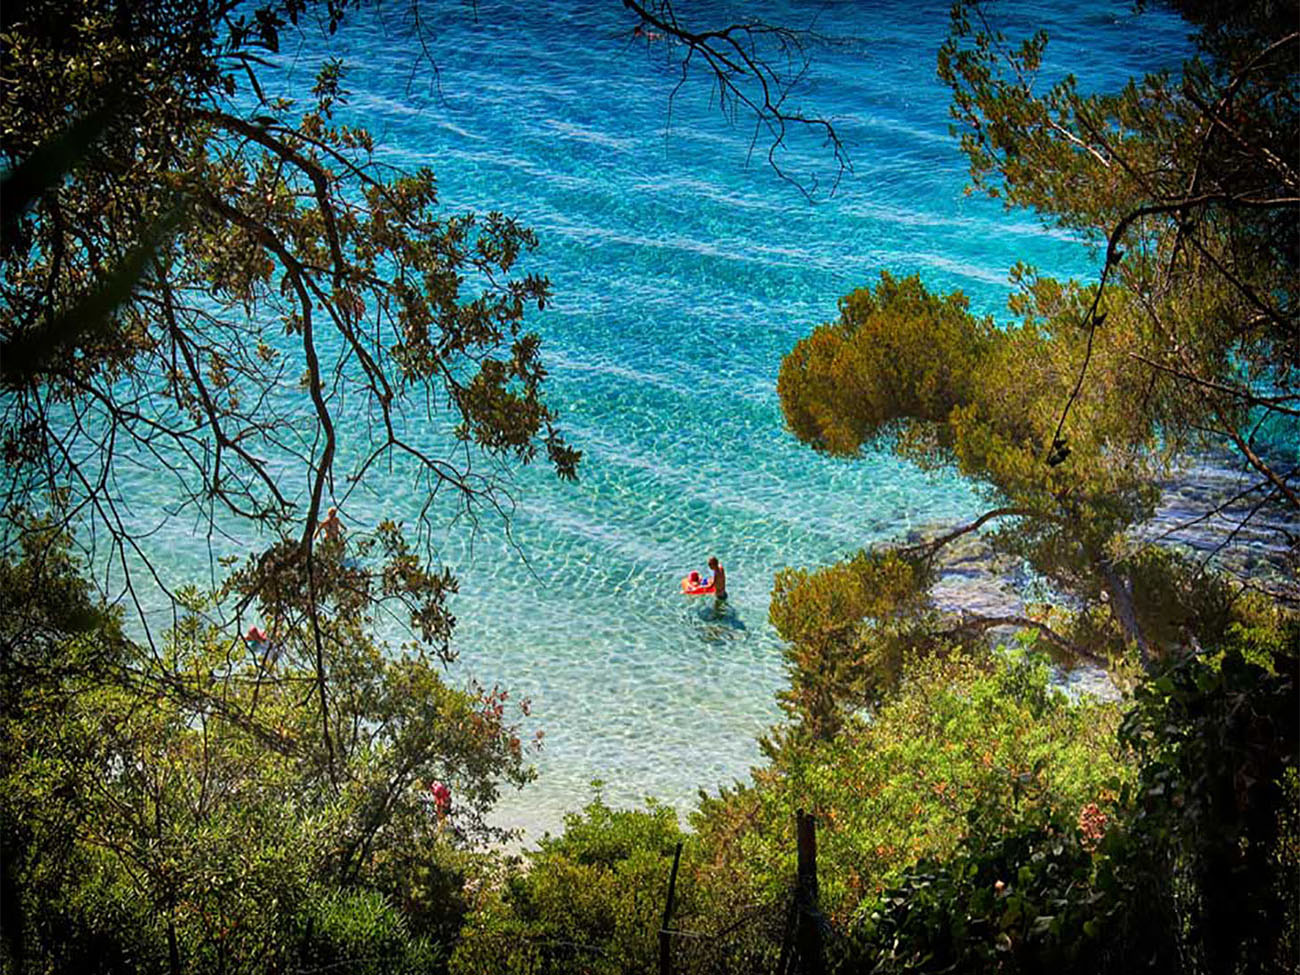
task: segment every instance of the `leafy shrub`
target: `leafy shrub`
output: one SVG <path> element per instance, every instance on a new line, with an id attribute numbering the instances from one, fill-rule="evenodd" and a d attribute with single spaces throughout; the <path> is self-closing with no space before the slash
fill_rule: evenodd
<path id="1" fill-rule="evenodd" d="M 956 855 L 943 861 L 925 860 L 904 871 L 898 884 L 864 906 L 850 937 L 838 946 L 836 962 L 845 970 L 865 969 L 877 972 L 1088 971 L 1096 941 L 1089 938 L 1093 912 L 1089 901 L 1092 858 L 1069 823 L 1057 819 L 1025 824 L 1013 834 L 995 830 L 992 841 L 980 831 L 978 815 Z"/>
<path id="2" fill-rule="evenodd" d="M 1300 761 L 1300 624 L 1289 622 L 1276 627 L 1232 628 L 1227 645 L 1217 653 L 1185 659 L 1136 690 L 1136 706 L 1121 728 L 1121 736 L 1142 758 L 1142 772 L 1129 828 L 1133 838 L 1132 856 L 1154 878 L 1169 877 L 1163 896 L 1177 905 L 1181 950 L 1195 970 L 1220 973 L 1296 970 L 1298 962 L 1296 892 L 1300 889 L 1300 860 L 1296 834 L 1297 768 Z M 1151 892 L 1131 883 L 1120 892 L 1132 899 Z"/>
<path id="3" fill-rule="evenodd" d="M 297 967 L 311 971 L 337 970 L 363 975 L 397 975 L 401 973 L 424 973 L 431 969 L 436 959 L 436 951 L 424 941 L 411 938 L 403 916 L 379 892 L 329 890 L 311 901 L 296 920 L 300 930 L 295 962 Z"/>
<path id="4" fill-rule="evenodd" d="M 907 869 L 889 890 L 863 904 L 840 954 L 846 969 L 885 973 L 961 971 L 1120 973 L 1140 970 L 1195 974 L 1296 971 L 1300 847 L 1297 843 L 1300 713 L 1296 629 L 1284 628 L 1234 632 L 1226 650 L 1183 660 L 1139 687 L 1119 734 L 1141 760 L 1138 779 L 1125 785 L 1115 806 L 1106 811 L 1087 805 L 1074 823 L 1042 806 L 1008 830 L 1009 810 L 995 805 L 973 815 L 971 828 L 951 857 L 926 859 Z"/>
<path id="5" fill-rule="evenodd" d="M 433 665 L 415 655 L 395 659 L 372 642 L 356 619 L 322 621 L 330 646 L 333 753 L 323 750 L 310 672 L 267 659 L 202 623 L 197 596 L 164 644 L 151 651 L 125 639 L 116 614 L 97 604 L 63 542 L 34 526 L 28 538 L 39 542 L 21 560 L 0 559 L 0 891 L 4 911 L 0 959 L 6 970 L 250 972 L 326 964 L 373 971 L 435 970 L 443 963 L 433 945 L 450 945 L 463 919 L 465 878 L 476 866 L 461 837 L 483 835 L 483 819 L 501 779 L 526 780 L 518 739 L 505 718 L 500 692 L 483 696 L 448 688 Z M 431 779 L 452 783 L 455 798 L 444 823 L 423 799 Z"/>
<path id="6" fill-rule="evenodd" d="M 657 963 L 657 931 L 661 924 L 674 850 L 685 838 L 673 809 L 650 802 L 641 810 L 612 810 L 598 794 L 582 813 L 566 815 L 564 834 L 543 838 L 538 849 L 528 855 L 526 868 L 511 875 L 472 916 L 452 960 L 452 973 L 568 973 L 598 975 L 654 970 Z M 696 910 L 692 884 L 679 880 L 676 896 L 680 915 Z"/>
<path id="7" fill-rule="evenodd" d="M 775 750 L 770 766 L 754 771 L 753 782 L 704 801 L 692 822 L 700 836 L 702 858 L 714 865 L 708 883 L 752 901 L 780 898 L 796 871 L 795 818 L 801 807 L 817 816 L 822 905 L 834 919 L 845 921 L 864 897 L 870 897 L 896 881 L 905 867 L 923 858 L 944 859 L 956 853 L 971 830 L 971 809 L 1004 808 L 1001 829 L 1014 832 L 1018 823 L 1057 818 L 1072 822 L 1087 803 L 1111 802 L 1132 772 L 1113 740 L 1121 715 L 1118 704 L 1071 700 L 1049 684 L 1049 666 L 1039 654 L 1015 651 L 982 660 L 964 655 L 921 657 L 904 672 L 898 692 L 868 716 L 855 716 L 834 740 Z"/>

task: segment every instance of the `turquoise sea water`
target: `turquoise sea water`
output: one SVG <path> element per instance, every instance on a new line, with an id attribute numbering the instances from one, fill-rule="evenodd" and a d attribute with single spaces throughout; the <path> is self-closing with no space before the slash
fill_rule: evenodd
<path id="1" fill-rule="evenodd" d="M 503 801 L 502 822 L 546 828 L 584 800 L 595 777 L 615 802 L 652 794 L 685 809 L 697 791 L 744 777 L 759 755 L 754 740 L 778 717 L 773 695 L 782 682 L 779 647 L 765 617 L 772 577 L 780 567 L 822 565 L 879 538 L 974 513 L 978 499 L 956 479 L 924 475 L 884 455 L 843 463 L 816 456 L 784 432 L 774 384 L 781 355 L 815 324 L 835 316 L 837 297 L 886 271 L 920 275 L 933 290 L 963 289 L 977 312 L 1003 314 L 1009 266 L 1021 259 L 1057 275 L 1088 274 L 1096 260 L 1078 243 L 994 202 L 963 195 L 967 167 L 947 129 L 947 93 L 935 77 L 935 53 L 947 30 L 947 3 L 683 4 L 681 15 L 710 23 L 752 14 L 801 27 L 816 19 L 810 73 L 795 97 L 802 108 L 834 119 L 854 164 L 832 197 L 820 192 L 814 205 L 765 165 L 762 136 L 751 158 L 752 125 L 719 114 L 706 78 L 691 78 L 669 103 L 679 72 L 673 48 L 628 37 L 634 23 L 617 2 L 558 1 L 535 4 L 448 4 L 428 12 L 424 24 L 437 75 L 418 61 L 421 41 L 404 13 L 366 14 L 343 29 L 332 46 L 350 65 L 348 118 L 368 125 L 391 163 L 433 166 L 448 209 L 504 210 L 537 230 L 542 245 L 528 266 L 551 277 L 556 301 L 531 321 L 543 336 L 552 403 L 570 440 L 585 452 L 579 485 L 562 484 L 538 468 L 514 475 L 513 545 L 493 518 L 449 529 L 437 548 L 462 579 L 453 679 L 499 683 L 532 700 L 534 725 L 546 731 L 537 784 Z M 1185 25 L 1159 9 L 1136 17 L 1128 4 L 991 4 L 1013 38 L 1043 26 L 1054 36 L 1047 71 L 1073 70 L 1086 88 L 1115 87 L 1134 72 L 1177 64 L 1188 49 Z M 729 612 L 715 619 L 711 601 L 682 598 L 677 580 L 712 554 L 727 565 L 732 596 Z M 422 500 L 413 486 L 393 477 L 356 496 L 352 517 L 413 517 Z M 815 140 L 796 141 L 785 161 L 792 173 L 827 184 L 836 175 L 830 153 Z M 305 40 L 284 52 L 285 67 L 299 80 L 313 73 L 324 50 Z M 205 542 L 174 551 L 178 568 L 206 565 Z"/>

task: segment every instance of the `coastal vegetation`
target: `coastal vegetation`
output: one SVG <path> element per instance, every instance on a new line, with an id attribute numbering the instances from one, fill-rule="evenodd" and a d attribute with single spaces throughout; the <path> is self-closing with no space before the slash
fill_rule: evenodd
<path id="1" fill-rule="evenodd" d="M 782 361 L 777 388 L 789 431 L 812 449 L 848 458 L 879 447 L 926 469 L 959 471 L 988 505 L 972 522 L 873 545 L 832 566 L 785 569 L 774 581 L 769 619 L 783 641 L 788 682 L 751 780 L 702 793 L 685 829 L 671 806 L 614 809 L 600 792 L 533 851 L 508 856 L 488 816 L 501 791 L 530 781 L 527 705 L 505 689 L 450 686 L 455 578 L 424 543 L 435 520 L 501 509 L 501 462 L 547 461 L 561 478 L 576 478 L 581 458 L 547 403 L 541 344 L 524 317 L 551 297 L 546 279 L 516 270 L 537 237 L 506 215 L 442 215 L 432 172 L 392 172 L 371 135 L 334 118 L 346 95 L 342 64 L 325 62 L 308 92 L 279 97 L 267 57 L 295 27 L 333 32 L 356 3 L 148 4 L 48 0 L 5 6 L 0 400 L 7 492 L 0 562 L 0 962 L 5 972 L 1131 972 L 1289 972 L 1300 963 L 1300 593 L 1296 588 L 1300 390 L 1296 5 L 1183 4 L 1198 30 L 1196 60 L 1111 93 L 1083 94 L 1070 77 L 1039 89 L 1049 38 L 1005 39 L 980 4 L 959 4 L 937 62 L 975 187 L 1087 238 L 1103 258 L 1096 281 L 1058 281 L 1020 265 L 1010 325 L 972 314 L 967 299 L 888 273 L 841 298 L 838 320 L 813 328 Z M 835 132 L 787 107 L 765 37 L 787 56 L 800 37 L 755 23 L 704 31 L 663 3 L 626 4 L 634 21 L 705 62 L 727 105 L 752 111 L 778 148 L 792 126 Z M 169 471 L 187 513 L 215 533 L 232 521 L 260 528 L 265 543 L 208 592 L 168 585 L 145 542 L 160 521 L 117 489 L 124 464 Z M 1170 547 L 1148 530 L 1164 486 L 1204 455 L 1231 456 L 1252 478 L 1237 498 L 1240 522 L 1208 556 Z M 389 521 L 320 531 L 327 510 L 382 474 L 416 479 L 430 500 L 415 527 Z M 1006 575 L 1013 598 L 1005 611 L 946 612 L 934 594 L 961 547 Z M 1065 692 L 1059 676 L 1080 665 L 1108 670 L 1117 692 L 1105 702 Z M 1245 528 L 1273 533 L 1272 560 L 1235 558 Z M 801 878 L 800 830 L 816 821 L 817 881 Z M 380 638 L 395 617 L 411 635 L 400 647 Z M 141 581 L 167 594 L 161 613 Z"/>

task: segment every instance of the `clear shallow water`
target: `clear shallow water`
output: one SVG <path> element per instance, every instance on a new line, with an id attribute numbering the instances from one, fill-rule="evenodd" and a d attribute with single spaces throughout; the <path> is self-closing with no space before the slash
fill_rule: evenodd
<path id="1" fill-rule="evenodd" d="M 539 469 L 515 475 L 512 547 L 490 518 L 475 536 L 453 528 L 437 547 L 462 580 L 454 678 L 502 684 L 533 702 L 534 725 L 546 731 L 538 783 L 502 803 L 502 822 L 549 829 L 584 800 L 595 777 L 615 802 L 652 794 L 685 808 L 697 792 L 743 776 L 759 756 L 754 740 L 778 717 L 773 695 L 782 682 L 779 647 L 766 620 L 769 586 L 779 567 L 825 564 L 878 538 L 974 513 L 977 499 L 956 479 L 926 476 L 884 455 L 846 464 L 816 456 L 784 432 L 774 386 L 781 355 L 816 323 L 835 317 L 837 297 L 889 272 L 920 275 L 935 290 L 963 289 L 977 312 L 1002 314 L 1009 266 L 1022 259 L 1058 275 L 1087 274 L 1095 261 L 1080 245 L 990 201 L 963 195 L 967 168 L 947 130 L 947 94 L 934 77 L 935 53 L 947 29 L 947 3 L 772 4 L 761 15 L 793 26 L 815 22 L 826 40 L 811 45 L 812 70 L 798 103 L 834 119 L 849 147 L 855 171 L 815 206 L 765 166 L 761 150 L 746 165 L 751 128 L 720 117 L 701 78 L 668 100 L 678 76 L 671 49 L 627 38 L 632 23 L 617 3 L 558 2 L 440 6 L 427 15 L 441 85 L 434 89 L 411 25 L 398 13 L 366 15 L 342 30 L 334 45 L 351 66 L 346 120 L 366 123 L 391 163 L 433 166 L 448 209 L 504 210 L 536 229 L 543 245 L 528 267 L 550 275 L 556 301 L 531 322 L 543 335 L 552 402 L 570 439 L 585 452 L 579 485 L 560 484 Z M 1048 67 L 1066 65 L 1086 87 L 1113 87 L 1134 72 L 1177 64 L 1186 49 L 1185 29 L 1160 10 L 1135 18 L 1122 2 L 1078 14 L 1074 4 L 996 4 L 1011 37 L 1045 27 L 1055 36 Z M 677 580 L 715 552 L 728 567 L 732 608 L 715 619 L 711 601 L 686 601 Z M 353 516 L 413 518 L 422 500 L 414 486 L 395 477 L 356 499 Z M 834 179 L 832 157 L 817 143 L 795 142 L 786 161 L 792 173 Z M 178 572 L 199 571 L 208 564 L 206 541 L 168 539 Z M 306 45 L 288 53 L 287 67 L 301 80 L 314 72 L 322 52 Z M 680 13 L 715 22 L 743 9 L 709 3 Z"/>

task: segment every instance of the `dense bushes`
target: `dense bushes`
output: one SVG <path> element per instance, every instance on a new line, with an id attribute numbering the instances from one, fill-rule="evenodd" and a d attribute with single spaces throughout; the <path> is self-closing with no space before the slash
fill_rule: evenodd
<path id="1" fill-rule="evenodd" d="M 563 835 L 542 839 L 539 849 L 529 855 L 526 869 L 512 873 L 487 899 L 467 926 L 451 967 L 455 973 L 588 973 L 600 975 L 653 970 L 657 963 L 657 933 L 662 918 L 673 854 L 677 843 L 685 841 L 673 809 L 651 803 L 643 810 L 613 810 L 597 795 L 581 814 L 568 814 Z M 692 916 L 697 906 L 694 884 L 683 883 L 679 889 L 680 912 Z"/>
<path id="2" fill-rule="evenodd" d="M 564 835 L 543 841 L 523 870 L 506 879 L 473 915 L 453 962 L 454 971 L 652 971 L 673 851 L 679 840 L 685 844 L 674 915 L 674 955 L 681 971 L 772 971 L 780 958 L 796 871 L 795 810 L 804 807 L 817 815 L 822 910 L 843 937 L 853 930 L 864 904 L 906 876 L 921 857 L 944 862 L 974 842 L 1028 835 L 1044 822 L 1074 824 L 1084 809 L 1112 806 L 1133 776 L 1113 739 L 1122 713 L 1118 705 L 1071 700 L 1049 684 L 1049 668 L 1040 656 L 1019 650 L 981 662 L 968 656 L 921 657 L 906 669 L 898 692 L 868 719 L 857 717 L 833 740 L 785 746 L 746 784 L 703 800 L 692 819 L 695 834 L 683 837 L 672 811 L 654 804 L 642 811 L 612 811 L 598 798 L 579 816 L 568 816 Z M 708 964 L 693 969 L 692 958 L 708 956 Z"/>
<path id="3" fill-rule="evenodd" d="M 612 810 L 599 797 L 516 867 L 466 850 L 499 781 L 526 777 L 500 695 L 452 691 L 421 660 L 381 654 L 353 621 L 325 619 L 332 672 L 348 676 L 333 716 L 334 767 L 322 751 L 308 674 L 223 640 L 203 623 L 198 599 L 156 652 L 127 639 L 115 614 L 94 600 L 65 549 L 43 538 L 40 557 L 0 563 L 0 805 L 4 963 L 14 970 L 225 972 L 340 968 L 370 972 L 622 972 L 654 969 L 673 849 L 684 843 L 671 945 L 676 972 L 772 972 L 790 938 L 797 808 L 816 815 L 828 965 L 841 971 L 1257 972 L 1294 970 L 1299 942 L 1294 893 L 1300 884 L 1299 627 L 1281 614 L 1225 629 L 1221 641 L 1140 682 L 1129 701 L 1072 700 L 1053 686 L 1048 661 L 1028 647 L 980 657 L 956 651 L 906 654 L 893 689 L 869 712 L 844 711 L 835 736 L 786 735 L 768 744 L 768 761 L 751 780 L 702 801 L 685 835 L 672 809 Z M 453 784 L 455 805 L 445 822 L 422 796 L 433 779 Z"/>
<path id="4" fill-rule="evenodd" d="M 7 971 L 256 972 L 328 967 L 371 972 L 436 971 L 466 911 L 465 884 L 475 865 L 463 837 L 483 836 L 482 817 L 500 782 L 526 778 L 519 747 L 497 695 L 478 696 L 452 689 L 418 656 L 395 658 L 371 643 L 353 619 L 323 620 L 328 663 L 342 690 L 331 709 L 333 754 L 324 753 L 313 695 L 314 675 L 247 643 L 227 640 L 203 622 L 196 598 L 164 644 L 150 649 L 126 638 L 116 614 L 96 602 L 62 543 L 31 525 L 29 551 L 21 561 L 0 560 L 0 827 L 3 837 L 3 960 Z M 450 783 L 456 800 L 444 821 L 425 797 L 430 780 Z M 294 639 L 287 627 L 276 640 Z"/>
<path id="5" fill-rule="evenodd" d="M 1006 831 L 1003 807 L 983 809 L 955 856 L 911 867 L 891 890 L 864 905 L 857 917 L 848 955 L 850 966 L 880 972 L 984 971 L 1253 973 L 1294 971 L 1298 962 L 1296 893 L 1300 888 L 1296 823 L 1300 709 L 1296 631 L 1290 628 L 1264 639 L 1271 651 L 1238 638 L 1218 654 L 1188 658 L 1140 688 L 1118 736 L 1139 762 L 1139 773 L 1110 814 L 1091 809 L 1077 821 L 1045 815 Z"/>
<path id="6" fill-rule="evenodd" d="M 801 807 L 817 815 L 823 906 L 834 918 L 845 919 L 863 898 L 883 888 L 907 865 L 923 857 L 945 857 L 955 851 L 969 831 L 968 811 L 977 808 L 1003 808 L 1005 829 L 1044 814 L 1074 817 L 1086 803 L 1112 803 L 1130 772 L 1113 742 L 1121 711 L 1117 705 L 1072 700 L 1049 686 L 1049 668 L 1040 655 L 1018 651 L 982 661 L 968 655 L 922 656 L 905 669 L 899 690 L 869 717 L 857 716 L 833 740 L 805 745 L 791 744 L 773 754 L 772 765 L 754 772 L 754 782 L 703 802 L 694 823 L 705 849 L 731 871 L 728 886 L 772 898 L 795 873 L 794 812 Z"/>

